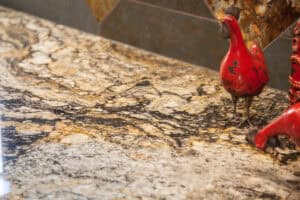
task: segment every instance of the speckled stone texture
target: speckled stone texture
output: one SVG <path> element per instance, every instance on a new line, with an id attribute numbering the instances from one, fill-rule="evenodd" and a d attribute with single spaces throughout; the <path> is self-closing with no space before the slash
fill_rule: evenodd
<path id="1" fill-rule="evenodd" d="M 232 120 L 232 107 L 229 96 L 220 85 L 217 74 L 203 67 L 198 67 L 152 54 L 59 25 L 31 16 L 0 7 L 0 91 L 1 127 L 5 177 L 11 182 L 11 192 L 4 198 L 9 199 L 249 199 L 300 199 L 300 179 L 297 171 L 300 171 L 299 151 L 287 154 L 283 153 L 278 156 L 255 149 L 244 141 L 248 126 L 243 125 L 238 128 L 239 121 Z M 251 110 L 253 125 L 262 126 L 279 114 L 288 106 L 287 94 L 267 87 L 259 98 L 255 99 Z M 240 116 L 244 115 L 243 105 L 239 104 L 238 111 Z"/>

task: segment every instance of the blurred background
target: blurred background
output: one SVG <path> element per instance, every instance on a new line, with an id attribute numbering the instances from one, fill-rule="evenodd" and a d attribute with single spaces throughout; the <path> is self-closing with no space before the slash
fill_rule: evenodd
<path id="1" fill-rule="evenodd" d="M 198 0 L 47 0 L 0 0 L 0 4 L 51 20 L 57 23 L 62 24 L 124 43 L 156 53 L 213 69 L 218 70 L 220 62 L 228 47 L 228 43 L 219 36 L 218 31 L 219 25 L 216 17 L 222 14 L 227 7 L 235 5 L 242 9 L 240 22 L 244 38 L 247 44 L 251 41 L 256 41 L 264 50 L 268 66 L 271 72 L 271 79 L 270 86 L 281 89 L 287 89 L 288 85 L 287 78 L 290 71 L 291 37 L 290 30 L 293 24 L 300 16 L 300 0 Z"/>

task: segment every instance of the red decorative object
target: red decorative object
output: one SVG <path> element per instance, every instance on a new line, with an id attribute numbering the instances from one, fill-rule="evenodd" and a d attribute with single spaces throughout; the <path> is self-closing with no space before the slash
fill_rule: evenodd
<path id="1" fill-rule="evenodd" d="M 300 103 L 295 103 L 297 104 L 293 105 L 289 108 L 280 116 L 274 120 L 269 124 L 258 132 L 255 137 L 254 141 L 255 145 L 259 148 L 264 149 L 269 138 L 272 137 L 279 135 L 286 135 L 293 139 L 295 143 L 299 146 L 300 146 Z"/>
<path id="2" fill-rule="evenodd" d="M 283 134 L 288 136 L 293 139 L 296 144 L 300 146 L 300 19 L 298 21 L 293 29 L 292 52 L 292 54 L 290 58 L 291 62 L 291 73 L 289 77 L 290 86 L 289 91 L 289 95 L 290 103 L 293 105 L 284 112 L 284 113 L 258 132 L 255 137 L 254 141 L 255 145 L 259 148 L 264 149 L 269 138 L 279 135 Z"/>
<path id="3" fill-rule="evenodd" d="M 292 54 L 290 59 L 291 61 L 291 73 L 289 77 L 290 86 L 289 91 L 289 95 L 290 103 L 293 104 L 300 102 L 300 21 L 299 19 L 293 30 L 293 37 L 294 35 L 292 42 Z"/>
<path id="4" fill-rule="evenodd" d="M 230 46 L 228 51 L 221 63 L 220 70 L 220 75 L 222 83 L 225 89 L 231 94 L 234 106 L 234 111 L 236 114 L 236 105 L 239 98 L 246 98 L 247 119 L 249 120 L 249 109 L 252 102 L 253 97 L 259 95 L 266 84 L 269 80 L 268 71 L 265 62 L 264 56 L 262 51 L 259 46 L 255 43 L 249 50 L 245 45 L 239 25 L 237 20 L 239 16 L 238 8 L 230 7 L 225 12 L 225 16 L 220 19 L 222 23 L 221 32 L 224 37 L 228 37 L 230 40 Z"/>

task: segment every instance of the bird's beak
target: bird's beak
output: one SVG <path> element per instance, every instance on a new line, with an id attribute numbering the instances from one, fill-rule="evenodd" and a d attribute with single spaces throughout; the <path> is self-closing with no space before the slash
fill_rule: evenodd
<path id="1" fill-rule="evenodd" d="M 232 16 L 224 14 L 222 15 L 220 15 L 216 18 L 220 21 L 223 22 L 228 21 L 226 22 L 231 22 L 233 20 Z"/>

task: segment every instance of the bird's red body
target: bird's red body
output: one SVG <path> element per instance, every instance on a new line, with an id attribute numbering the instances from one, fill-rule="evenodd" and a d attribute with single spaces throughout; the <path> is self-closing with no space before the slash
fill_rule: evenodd
<path id="1" fill-rule="evenodd" d="M 269 80 L 267 68 L 265 62 L 264 56 L 262 50 L 255 44 L 248 50 L 243 40 L 241 32 L 237 21 L 234 16 L 226 15 L 222 21 L 229 27 L 230 31 L 230 46 L 229 50 L 226 55 L 222 61 L 220 69 L 220 74 L 223 86 L 229 93 L 236 97 L 249 97 L 258 95 Z"/>
<path id="2" fill-rule="evenodd" d="M 269 124 L 258 132 L 255 137 L 254 144 L 255 142 L 256 147 L 263 149 L 264 149 L 269 138 L 272 137 L 279 135 L 286 135 L 293 139 L 295 143 L 299 146 L 300 146 L 300 103 L 297 103 L 289 108 L 280 116 L 274 120 Z"/>

